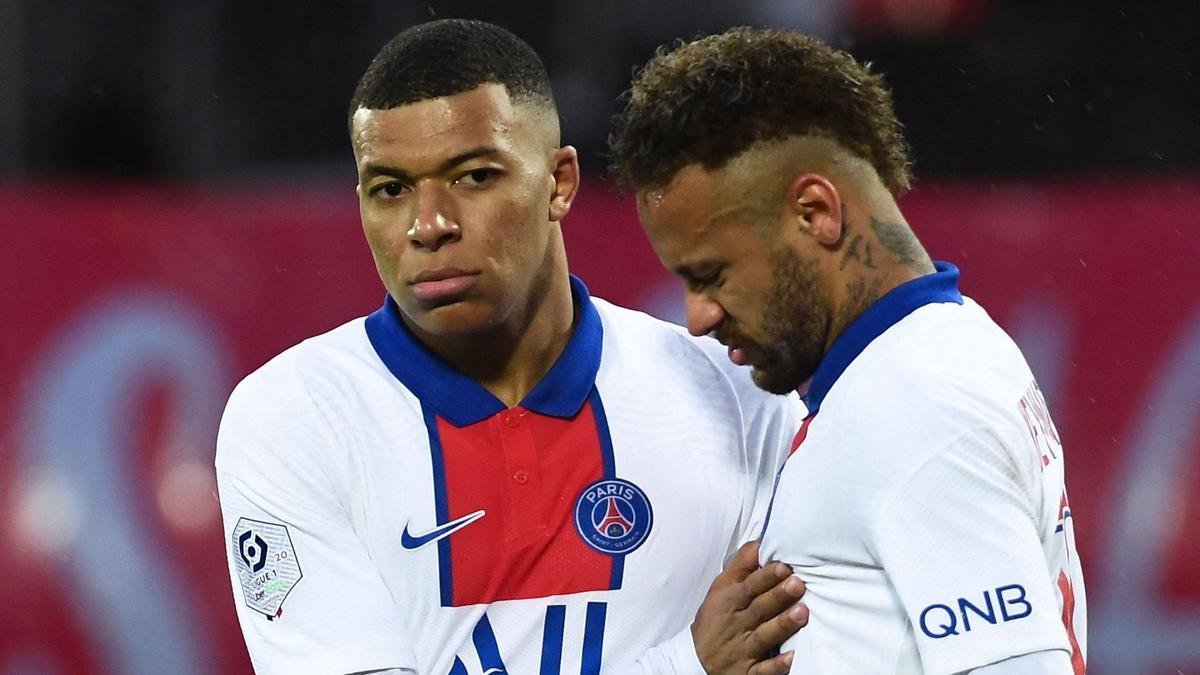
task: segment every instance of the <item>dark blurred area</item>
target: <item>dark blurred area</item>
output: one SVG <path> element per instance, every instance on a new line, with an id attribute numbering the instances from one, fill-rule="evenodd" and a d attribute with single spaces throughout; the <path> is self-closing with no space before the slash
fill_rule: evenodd
<path id="1" fill-rule="evenodd" d="M 579 146 L 591 171 L 602 167 L 607 122 L 633 68 L 647 59 L 657 45 L 743 23 L 806 29 L 874 63 L 892 85 L 921 176 L 1129 170 L 1175 170 L 1200 167 L 1200 41 L 1200 2 L 925 0 L 764 0 L 743 4 L 707 0 L 650 2 L 409 2 L 357 0 L 334 3 L 127 0 L 89 3 L 4 0 L 0 10 L 0 168 L 9 175 L 60 171 L 187 178 L 349 169 L 344 110 L 355 83 L 376 50 L 401 27 L 436 17 L 476 17 L 506 25 L 543 54 L 560 100 L 566 140 Z"/>

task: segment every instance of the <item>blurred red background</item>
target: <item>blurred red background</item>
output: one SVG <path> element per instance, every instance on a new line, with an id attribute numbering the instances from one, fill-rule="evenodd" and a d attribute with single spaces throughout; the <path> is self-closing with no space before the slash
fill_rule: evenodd
<path id="1" fill-rule="evenodd" d="M 359 228 L 354 193 L 345 186 L 281 183 L 224 188 L 100 180 L 11 182 L 0 189 L 0 212 L 7 223 L 0 258 L 3 318 L 0 334 L 0 634 L 0 673 L 241 673 L 250 669 L 233 611 L 211 465 L 216 429 L 225 397 L 240 378 L 286 347 L 376 308 L 384 296 Z M 960 265 L 963 285 L 1022 345 L 1044 389 L 1066 447 L 1070 496 L 1090 604 L 1090 672 L 1100 675 L 1200 672 L 1200 545 L 1192 532 L 1200 514 L 1200 240 L 1195 235 L 1200 203 L 1200 179 L 1100 178 L 1048 181 L 922 183 L 901 205 L 933 256 Z M 637 225 L 632 206 L 598 180 L 587 185 L 565 228 L 572 267 L 597 295 L 673 319 L 681 317 L 681 291 L 659 265 Z"/>

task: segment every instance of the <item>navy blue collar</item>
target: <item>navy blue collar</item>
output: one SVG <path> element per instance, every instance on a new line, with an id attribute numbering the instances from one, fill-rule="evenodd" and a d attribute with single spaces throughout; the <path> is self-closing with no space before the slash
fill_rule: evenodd
<path id="1" fill-rule="evenodd" d="M 404 323 L 394 300 L 388 295 L 382 308 L 368 316 L 365 323 L 367 335 L 374 349 L 391 373 L 427 405 L 431 406 L 440 416 L 459 427 L 476 423 L 506 409 L 506 405 L 473 379 L 458 371 L 416 339 Z M 583 282 L 572 274 L 570 281 L 574 301 L 581 312 L 569 342 L 550 370 L 519 406 L 546 415 L 562 418 L 572 417 L 580 410 L 592 390 L 599 367 L 602 347 L 603 328 L 597 311 Z"/>
<path id="2" fill-rule="evenodd" d="M 853 360 L 877 337 L 918 308 L 931 303 L 951 303 L 962 304 L 963 298 L 957 286 L 960 271 L 950 263 L 938 261 L 935 265 L 936 273 L 922 276 L 904 283 L 888 292 L 874 303 L 845 329 L 822 359 L 803 398 L 811 415 L 817 412 L 825 396 Z"/>

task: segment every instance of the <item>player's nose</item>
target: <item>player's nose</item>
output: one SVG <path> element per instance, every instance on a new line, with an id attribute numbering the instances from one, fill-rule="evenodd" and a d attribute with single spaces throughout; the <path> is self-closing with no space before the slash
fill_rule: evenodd
<path id="1" fill-rule="evenodd" d="M 461 239 L 461 230 L 451 198 L 435 189 L 419 189 L 415 190 L 416 208 L 407 234 L 411 244 L 417 247 L 434 251 L 447 244 Z"/>
<path id="2" fill-rule="evenodd" d="M 690 333 L 695 336 L 703 336 L 713 331 L 719 326 L 726 316 L 724 309 L 721 305 L 705 294 L 687 290 L 685 296 L 685 306 L 687 327 Z"/>

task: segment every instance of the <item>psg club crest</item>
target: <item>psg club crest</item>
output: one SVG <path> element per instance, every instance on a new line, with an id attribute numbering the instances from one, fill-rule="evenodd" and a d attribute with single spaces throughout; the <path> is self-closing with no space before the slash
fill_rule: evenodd
<path id="1" fill-rule="evenodd" d="M 587 544 L 600 552 L 612 555 L 622 555 L 630 553 L 643 543 L 651 530 L 653 518 L 650 502 L 642 490 L 627 480 L 613 478 L 598 481 L 588 486 L 580 495 L 575 505 L 574 518 L 577 530 Z"/>

